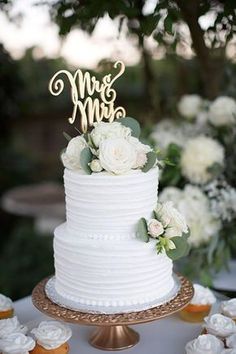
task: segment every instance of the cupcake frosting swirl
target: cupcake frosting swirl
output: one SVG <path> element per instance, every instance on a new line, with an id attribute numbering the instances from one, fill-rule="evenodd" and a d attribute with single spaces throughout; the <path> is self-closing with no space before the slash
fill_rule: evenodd
<path id="1" fill-rule="evenodd" d="M 186 348 L 185 346 L 186 354 L 220 354 L 224 347 L 223 342 L 214 336 L 210 334 L 204 334 L 206 335 L 201 335 L 197 338 L 187 343 Z"/>
<path id="2" fill-rule="evenodd" d="M 2 294 L 0 294 L 0 311 L 6 311 L 12 309 L 12 301 L 11 299 L 7 297 Z"/>
<path id="3" fill-rule="evenodd" d="M 204 318 L 204 322 L 205 322 L 204 326 L 209 334 L 212 334 L 216 336 L 224 338 L 236 333 L 236 327 L 235 322 L 231 319 L 223 315 L 219 314 L 214 314 L 212 315 Z"/>
<path id="4" fill-rule="evenodd" d="M 72 335 L 72 332 L 69 326 L 63 324 L 57 321 L 44 321 L 39 324 L 38 328 L 36 328 L 31 331 L 34 335 L 39 345 L 48 350 L 52 349 L 56 349 L 69 340 Z"/>
<path id="5" fill-rule="evenodd" d="M 7 336 L 7 337 L 0 339 L 0 351 L 4 354 L 28 354 L 35 346 L 35 341 L 30 337 L 28 337 L 21 333 L 12 333 Z"/>
<path id="6" fill-rule="evenodd" d="M 221 310 L 223 314 L 229 317 L 236 318 L 236 298 L 234 298 L 227 301 L 223 301 L 221 304 Z"/>
<path id="7" fill-rule="evenodd" d="M 216 299 L 213 293 L 209 288 L 205 287 L 202 286 L 198 284 L 194 284 L 194 295 L 191 301 L 191 304 L 198 305 L 211 305 L 216 302 Z"/>
<path id="8" fill-rule="evenodd" d="M 232 335 L 227 338 L 226 339 L 226 343 L 227 347 L 231 348 L 235 348 L 236 351 L 236 333 Z"/>
<path id="9" fill-rule="evenodd" d="M 27 327 L 20 324 L 17 317 L 15 316 L 12 318 L 1 320 L 0 321 L 0 338 L 3 338 L 7 336 L 12 333 L 21 333 L 26 334 L 27 330 L 28 330 Z"/>

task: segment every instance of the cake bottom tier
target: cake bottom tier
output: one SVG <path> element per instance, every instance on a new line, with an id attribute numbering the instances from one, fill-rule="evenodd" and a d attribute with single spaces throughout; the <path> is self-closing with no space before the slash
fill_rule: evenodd
<path id="1" fill-rule="evenodd" d="M 55 269 L 55 291 L 63 298 L 79 304 L 91 306 L 97 309 L 107 307 L 125 307 L 135 305 L 138 309 L 140 305 L 153 302 L 157 303 L 171 293 L 176 286 L 172 271 L 172 261 L 164 254 L 157 255 L 155 247 L 155 240 L 148 243 L 135 239 L 125 241 L 80 239 L 68 234 L 64 223 L 55 230 L 54 245 Z"/>

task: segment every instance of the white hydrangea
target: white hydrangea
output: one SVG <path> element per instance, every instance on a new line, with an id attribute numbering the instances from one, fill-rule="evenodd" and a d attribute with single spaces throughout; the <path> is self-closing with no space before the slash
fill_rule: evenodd
<path id="1" fill-rule="evenodd" d="M 131 134 L 131 129 L 125 126 L 118 122 L 114 122 L 110 123 L 106 122 L 99 122 L 101 123 L 96 123 L 94 124 L 94 128 L 91 132 L 91 137 L 93 142 L 96 147 L 99 147 L 100 143 L 105 140 L 107 139 L 114 138 L 127 138 L 132 135 Z"/>
<path id="2" fill-rule="evenodd" d="M 181 127 L 172 120 L 170 119 L 165 119 L 156 124 L 156 125 L 152 134 L 151 133 L 151 138 L 152 138 L 155 144 L 160 150 L 165 151 L 171 143 L 173 143 L 182 147 L 185 143 L 185 140 L 183 132 Z"/>
<path id="3" fill-rule="evenodd" d="M 202 98 L 198 95 L 194 94 L 190 95 L 185 95 L 181 97 L 179 102 L 178 105 L 178 110 L 181 115 L 186 118 L 190 118 L 191 119 L 197 116 L 197 114 L 201 111 L 203 103 L 203 102 Z"/>
<path id="4" fill-rule="evenodd" d="M 189 140 L 186 145 L 183 151 L 181 158 L 181 166 L 183 175 L 187 178 L 190 182 L 200 184 L 204 184 L 208 182 L 212 179 L 212 175 L 208 169 L 212 167 L 216 163 L 223 166 L 224 164 L 224 150 L 221 144 L 211 138 L 202 135 Z"/>
<path id="5" fill-rule="evenodd" d="M 186 185 L 183 191 L 177 188 L 169 187 L 165 188 L 160 194 L 159 198 L 161 202 L 166 202 L 169 198 L 170 194 L 175 207 L 185 216 L 185 218 L 190 230 L 190 236 L 188 240 L 192 247 L 198 247 L 202 244 L 207 243 L 213 237 L 217 235 L 221 227 L 221 222 L 214 217 L 210 208 L 210 204 L 208 199 L 199 187 L 190 185 Z"/>
<path id="6" fill-rule="evenodd" d="M 232 187 L 224 180 L 215 180 L 206 185 L 204 189 L 209 197 L 210 202 L 212 211 L 215 217 L 226 221 L 230 221 L 236 217 L 236 189 Z"/>
<path id="7" fill-rule="evenodd" d="M 220 96 L 213 101 L 210 106 L 209 113 L 209 120 L 213 125 L 217 127 L 221 126 L 230 125 L 236 122 L 236 102 L 233 98 L 225 96 Z"/>

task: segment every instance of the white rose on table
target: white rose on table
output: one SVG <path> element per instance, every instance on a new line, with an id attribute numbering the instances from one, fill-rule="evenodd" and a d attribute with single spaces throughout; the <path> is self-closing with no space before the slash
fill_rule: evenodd
<path id="1" fill-rule="evenodd" d="M 191 94 L 193 95 L 185 95 L 181 97 L 179 102 L 178 105 L 178 110 L 181 115 L 186 118 L 191 118 L 189 119 L 196 117 L 199 112 L 201 111 L 203 103 L 203 101 L 201 97 L 195 94 Z"/>
<path id="2" fill-rule="evenodd" d="M 111 123 L 107 122 L 99 122 L 101 123 L 96 123 L 94 124 L 94 128 L 91 132 L 91 137 L 93 142 L 96 147 L 99 147 L 101 142 L 107 139 L 112 138 L 127 138 L 132 135 L 131 134 L 131 129 L 125 126 L 118 122 L 113 122 Z"/>
<path id="3" fill-rule="evenodd" d="M 78 136 L 70 140 L 66 149 L 65 152 L 62 153 L 61 157 L 64 167 L 65 167 L 71 170 L 77 170 L 81 168 L 80 163 L 80 155 L 82 151 L 86 146 L 87 148 L 87 143 L 83 137 L 82 136 Z"/>
<path id="4" fill-rule="evenodd" d="M 210 334 L 223 338 L 227 337 L 235 333 L 236 333 L 236 326 L 235 322 L 231 319 L 223 315 L 219 314 L 214 314 L 212 315 L 204 318 L 204 326 L 209 334 Z"/>
<path id="5" fill-rule="evenodd" d="M 227 301 L 222 301 L 221 306 L 220 304 L 221 311 L 223 314 L 227 316 L 232 318 L 236 318 L 236 298 L 234 298 Z"/>
<path id="6" fill-rule="evenodd" d="M 99 159 L 95 159 L 90 163 L 90 167 L 93 172 L 101 172 L 103 168 L 102 167 L 100 163 Z"/>
<path id="7" fill-rule="evenodd" d="M 180 236 L 184 233 L 188 233 L 188 227 L 186 223 L 186 221 L 183 215 L 173 206 L 173 202 L 169 201 L 166 202 L 162 204 L 158 204 L 156 210 L 159 218 L 164 227 L 168 227 L 165 231 L 165 236 L 167 237 Z"/>
<path id="8" fill-rule="evenodd" d="M 101 166 L 108 172 L 114 174 L 118 175 L 126 173 L 132 169 L 135 163 L 136 159 L 136 152 L 132 144 L 129 143 L 126 139 L 122 138 L 112 138 L 103 141 L 100 143 L 99 152 L 99 158 Z"/>
<path id="9" fill-rule="evenodd" d="M 2 339 L 0 339 L 0 351 L 4 354 L 28 354 L 30 351 L 34 349 L 35 345 L 35 341 L 30 337 L 28 337 L 21 333 L 11 333 L 6 337 Z"/>
<path id="10" fill-rule="evenodd" d="M 65 343 L 71 338 L 72 334 L 72 332 L 69 326 L 57 321 L 44 321 L 39 324 L 39 326 L 31 331 L 34 335 L 37 341 L 37 343 L 47 350 L 55 349 L 59 347 Z"/>
<path id="11" fill-rule="evenodd" d="M 229 348 L 234 348 L 236 351 L 236 333 L 234 334 L 233 334 L 230 336 L 226 338 L 226 346 Z"/>
<path id="12" fill-rule="evenodd" d="M 155 219 L 151 219 L 148 223 L 148 231 L 149 235 L 153 237 L 154 238 L 156 238 L 164 233 L 164 229 L 162 223 Z"/>
<path id="13" fill-rule="evenodd" d="M 210 181 L 213 176 L 208 169 L 212 167 L 216 163 L 222 166 L 224 165 L 224 150 L 221 144 L 217 141 L 209 137 L 208 137 L 202 135 L 195 138 L 190 139 L 186 144 L 183 151 L 181 158 L 181 167 L 183 175 L 187 178 L 190 182 L 198 184 L 204 184 Z"/>
<path id="14" fill-rule="evenodd" d="M 210 334 L 205 334 L 207 335 L 201 335 L 197 338 L 187 343 L 187 344 L 185 348 L 186 352 L 186 354 L 221 354 L 222 351 L 224 347 L 223 342 L 214 336 Z"/>
<path id="15" fill-rule="evenodd" d="M 0 294 L 0 311 L 6 311 L 12 309 L 13 303 L 12 305 L 12 300 L 4 295 L 2 294 Z"/>
<path id="16" fill-rule="evenodd" d="M 217 127 L 223 126 L 230 125 L 234 124 L 236 121 L 236 102 L 233 98 L 225 96 L 222 96 L 217 98 L 212 102 L 210 106 L 208 118 L 209 120 L 212 124 L 213 125 Z"/>
<path id="17" fill-rule="evenodd" d="M 136 138 L 131 136 L 131 137 L 128 138 L 128 141 L 134 146 L 137 155 L 135 163 L 133 167 L 134 169 L 137 168 L 141 168 L 146 164 L 147 160 L 147 153 L 151 151 L 152 151 L 151 147 L 148 145 L 142 143 Z"/>
<path id="18" fill-rule="evenodd" d="M 0 338 L 3 338 L 7 336 L 12 333 L 21 333 L 26 334 L 28 329 L 27 327 L 20 324 L 17 317 L 15 316 L 12 318 L 0 320 Z"/>

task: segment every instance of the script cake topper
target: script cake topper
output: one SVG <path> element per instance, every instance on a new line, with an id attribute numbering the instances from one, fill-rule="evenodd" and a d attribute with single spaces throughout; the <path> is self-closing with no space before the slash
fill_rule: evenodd
<path id="1" fill-rule="evenodd" d="M 83 72 L 79 69 L 73 74 L 66 70 L 61 70 L 54 74 L 49 83 L 49 90 L 53 96 L 57 96 L 61 94 L 65 85 L 63 79 L 59 77 L 63 75 L 68 79 L 71 89 L 71 98 L 73 105 L 73 109 L 72 116 L 68 118 L 70 124 L 74 123 L 77 116 L 80 112 L 81 120 L 81 128 L 84 134 L 87 130 L 88 126 L 92 126 L 96 122 L 101 122 L 103 119 L 111 122 L 115 119 L 126 116 L 126 112 L 124 108 L 120 106 L 115 108 L 114 104 L 116 97 L 116 91 L 112 87 L 114 83 L 125 71 L 125 64 L 121 61 L 117 61 L 114 65 L 115 69 L 119 68 L 119 72 L 112 78 L 112 74 L 107 74 L 102 78 L 101 82 L 98 80 L 88 72 Z M 92 96 L 96 95 L 96 97 Z"/>

